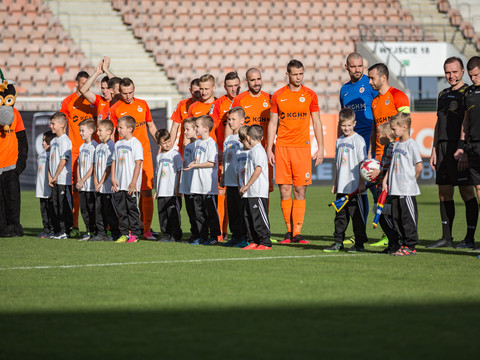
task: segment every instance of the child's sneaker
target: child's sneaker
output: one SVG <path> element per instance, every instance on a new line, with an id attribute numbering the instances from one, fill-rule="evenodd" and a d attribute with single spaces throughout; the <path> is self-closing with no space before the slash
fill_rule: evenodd
<path id="1" fill-rule="evenodd" d="M 38 233 L 37 238 L 43 238 L 41 239 L 48 238 L 49 238 L 50 234 L 50 233 L 43 232 L 39 234 Z"/>
<path id="2" fill-rule="evenodd" d="M 298 234 L 294 236 L 292 240 L 293 243 L 305 244 L 309 244 L 310 242 L 304 239 L 303 238 L 300 234 Z"/>
<path id="3" fill-rule="evenodd" d="M 402 246 L 395 252 L 391 253 L 392 256 L 403 256 L 416 255 L 416 251 L 415 249 L 411 249 L 407 246 Z"/>
<path id="4" fill-rule="evenodd" d="M 363 244 L 355 244 L 346 251 L 351 252 L 365 252 L 365 248 L 364 248 Z"/>
<path id="5" fill-rule="evenodd" d="M 323 248 L 323 252 L 339 252 L 339 251 L 344 249 L 344 247 L 342 243 L 334 243 L 333 245 L 324 249 Z"/>
<path id="6" fill-rule="evenodd" d="M 90 239 L 92 237 L 90 233 L 89 232 L 85 233 L 81 238 L 78 238 L 78 241 L 86 241 Z"/>
<path id="7" fill-rule="evenodd" d="M 123 235 L 119 237 L 115 242 L 116 243 L 126 243 L 129 239 L 129 237 L 125 235 Z"/>
<path id="8" fill-rule="evenodd" d="M 222 244 L 222 246 L 227 247 L 232 247 L 241 242 L 242 241 L 240 237 L 240 239 L 232 236 L 232 238 L 224 244 Z"/>
<path id="9" fill-rule="evenodd" d="M 346 239 L 343 241 L 343 245 L 355 244 L 355 237 L 354 235 L 352 236 L 348 239 Z"/>
<path id="10" fill-rule="evenodd" d="M 242 250 L 254 250 L 256 249 L 258 245 L 255 243 L 253 242 L 251 243 L 247 246 L 242 248 Z"/>
<path id="11" fill-rule="evenodd" d="M 190 245 L 201 245 L 204 241 L 205 243 L 205 240 L 201 238 L 197 238 L 197 239 L 192 240 L 194 241 L 189 242 Z"/>
<path id="12" fill-rule="evenodd" d="M 137 237 L 134 235 L 130 235 L 128 240 L 125 242 L 130 243 L 138 242 L 139 241 Z"/>
<path id="13" fill-rule="evenodd" d="M 144 239 L 149 240 L 157 240 L 157 239 L 153 234 L 151 231 L 146 231 L 148 232 L 144 232 L 143 235 Z"/>
<path id="14" fill-rule="evenodd" d="M 78 228 L 73 227 L 70 232 L 69 235 L 70 238 L 78 237 L 80 236 L 80 232 Z"/>
<path id="15" fill-rule="evenodd" d="M 287 232 L 284 237 L 284 240 L 280 241 L 280 244 L 288 244 L 292 242 L 293 235 L 292 232 Z"/>
<path id="16" fill-rule="evenodd" d="M 379 241 L 372 244 L 370 244 L 370 246 L 375 247 L 388 246 L 388 238 L 384 233 Z"/>
<path id="17" fill-rule="evenodd" d="M 264 245 L 260 245 L 258 246 L 253 250 L 271 250 L 271 247 L 269 247 Z"/>
<path id="18" fill-rule="evenodd" d="M 243 248 L 249 245 L 249 242 L 245 240 L 242 240 L 242 241 L 235 245 L 234 246 L 234 247 L 239 248 Z"/>
<path id="19" fill-rule="evenodd" d="M 213 238 L 209 238 L 208 240 L 200 244 L 203 245 L 216 245 L 218 244 L 218 240 Z"/>
<path id="20" fill-rule="evenodd" d="M 56 234 L 51 238 L 56 239 L 68 239 L 68 235 L 65 233 L 58 233 Z"/>

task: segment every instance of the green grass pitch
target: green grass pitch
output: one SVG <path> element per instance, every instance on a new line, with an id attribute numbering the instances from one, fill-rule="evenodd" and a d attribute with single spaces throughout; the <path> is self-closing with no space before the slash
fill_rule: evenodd
<path id="1" fill-rule="evenodd" d="M 441 236 L 437 190 L 435 186 L 423 186 L 419 198 L 419 243 L 417 256 L 405 258 L 377 254 L 382 248 L 367 247 L 368 254 L 323 254 L 322 249 L 332 243 L 334 210 L 326 205 L 334 199 L 329 187 L 309 187 L 307 194 L 307 213 L 302 234 L 312 243 L 308 245 L 274 245 L 271 251 L 246 251 L 218 246 L 195 246 L 147 241 L 131 244 L 80 242 L 74 239 L 62 240 L 36 239 L 41 227 L 38 200 L 31 191 L 22 193 L 22 220 L 26 233 L 24 238 L 0 239 L 0 359 L 311 359 L 331 358 L 342 359 L 473 358 L 478 356 L 478 330 L 480 326 L 480 260 L 475 253 L 451 249 L 425 250 L 424 246 Z M 270 218 L 273 238 L 279 239 L 285 232 L 276 188 L 270 203 Z M 466 231 L 464 205 L 456 193 L 457 213 L 454 228 L 454 242 L 462 240 Z M 379 239 L 381 232 L 368 225 L 368 235 L 373 242 Z M 183 229 L 188 237 L 188 220 L 183 209 Z M 158 230 L 158 219 L 155 212 L 153 228 Z"/>

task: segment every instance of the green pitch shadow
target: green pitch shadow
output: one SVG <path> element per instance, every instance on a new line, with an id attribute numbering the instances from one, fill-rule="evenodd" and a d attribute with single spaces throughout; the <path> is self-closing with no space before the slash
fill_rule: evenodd
<path id="1" fill-rule="evenodd" d="M 121 311 L 6 313 L 0 314 L 0 359 L 231 359 L 367 359 L 474 358 L 478 351 L 476 332 L 480 319 L 479 303 L 453 303 L 442 305 L 423 305 L 415 304 L 392 306 L 356 306 L 344 307 L 315 305 L 253 308 L 205 309 L 191 310 Z"/>

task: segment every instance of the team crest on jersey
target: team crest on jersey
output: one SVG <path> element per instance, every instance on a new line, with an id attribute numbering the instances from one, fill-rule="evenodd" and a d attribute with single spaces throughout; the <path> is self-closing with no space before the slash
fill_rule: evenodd
<path id="1" fill-rule="evenodd" d="M 310 178 L 310 173 L 308 172 L 305 174 L 305 178 L 308 179 Z"/>
<path id="2" fill-rule="evenodd" d="M 142 111 L 143 113 L 143 109 L 139 106 L 138 105 L 137 111 L 141 113 Z"/>
<path id="3" fill-rule="evenodd" d="M 359 89 L 359 93 L 364 93 L 365 89 L 365 87 L 363 86 Z"/>
<path id="4" fill-rule="evenodd" d="M 305 99 L 302 95 L 299 99 L 299 100 L 301 103 L 305 102 Z"/>
<path id="5" fill-rule="evenodd" d="M 385 102 L 385 105 L 388 105 L 390 102 L 388 98 Z"/>
<path id="6" fill-rule="evenodd" d="M 450 104 L 449 110 L 454 111 L 458 109 L 458 102 L 456 101 L 452 101 Z"/>
<path id="7" fill-rule="evenodd" d="M 266 108 L 268 107 L 268 103 L 266 101 L 263 103 L 263 107 Z"/>

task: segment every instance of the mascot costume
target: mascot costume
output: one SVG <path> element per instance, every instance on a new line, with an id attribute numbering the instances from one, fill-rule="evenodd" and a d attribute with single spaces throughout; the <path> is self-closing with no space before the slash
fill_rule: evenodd
<path id="1" fill-rule="evenodd" d="M 19 112 L 14 107 L 16 96 L 16 92 L 13 81 L 6 81 L 0 69 L 1 82 L 0 85 L 0 237 L 14 237 L 23 236 L 24 232 L 20 222 L 20 186 L 19 177 L 26 167 L 26 162 L 28 155 L 28 142 L 23 122 Z"/>

